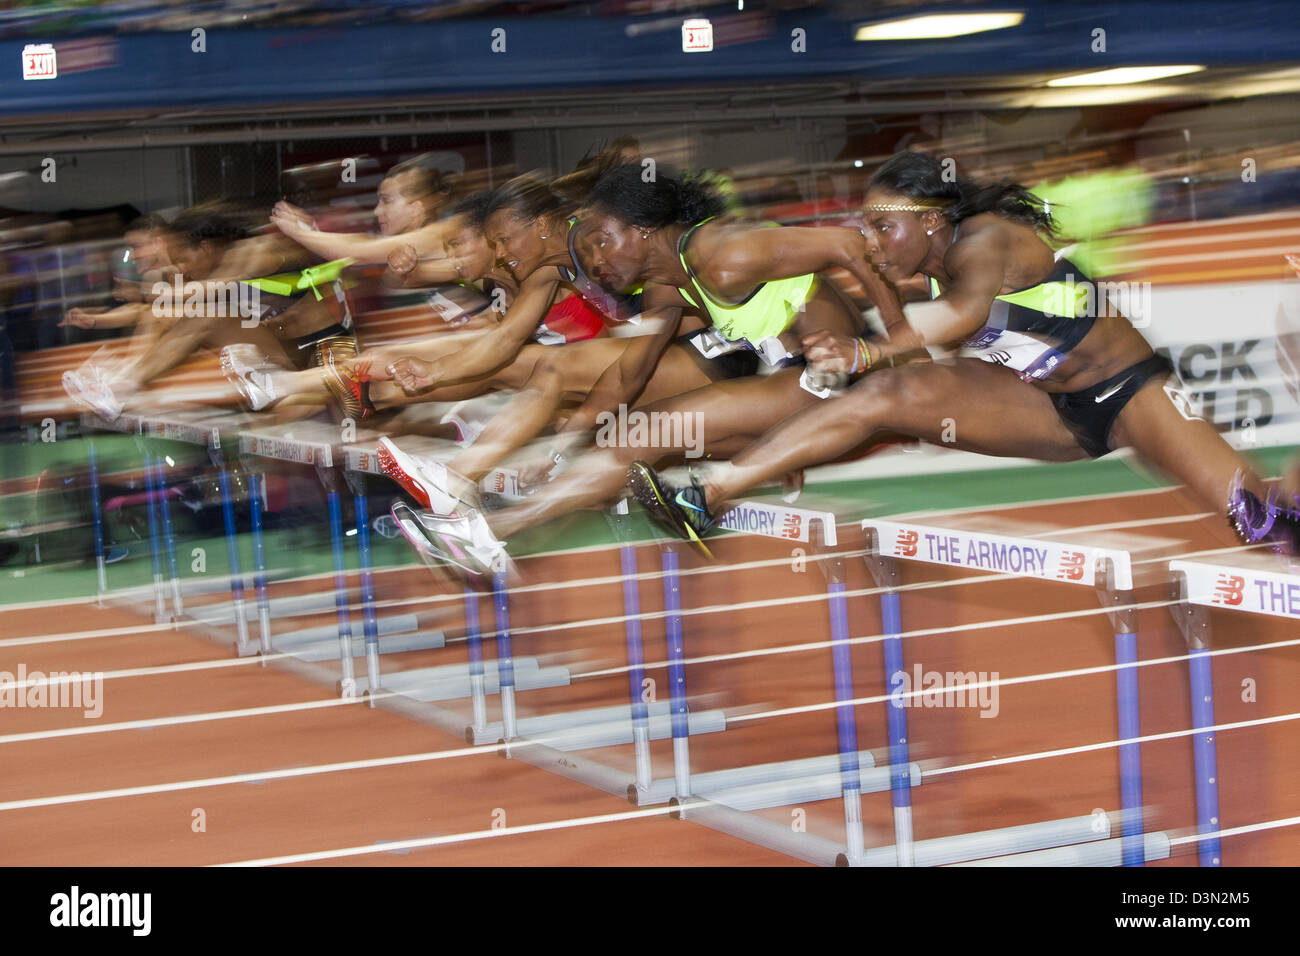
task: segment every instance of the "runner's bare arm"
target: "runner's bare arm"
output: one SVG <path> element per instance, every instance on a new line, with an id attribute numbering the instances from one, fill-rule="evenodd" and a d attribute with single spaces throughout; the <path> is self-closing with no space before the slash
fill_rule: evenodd
<path id="1" fill-rule="evenodd" d="M 149 305 L 142 303 L 129 303 L 104 311 L 80 308 L 69 309 L 59 326 L 74 326 L 86 329 L 96 329 L 119 328 L 135 325 L 144 319 L 149 313 Z"/>
<path id="2" fill-rule="evenodd" d="M 387 262 L 390 254 L 405 244 L 414 246 L 421 256 L 440 253 L 442 248 L 444 223 L 432 223 L 413 231 L 395 236 L 373 236 L 349 233 L 329 233 L 313 230 L 302 220 L 294 216 L 280 213 L 278 204 L 270 219 L 285 235 L 317 255 L 329 260 L 351 258 L 362 264 L 382 264 Z"/>
<path id="3" fill-rule="evenodd" d="M 697 270 L 710 289 L 733 301 L 742 298 L 762 282 L 822 272 L 834 268 L 843 268 L 856 278 L 879 310 L 886 328 L 891 328 L 904 320 L 897 293 L 871 267 L 865 256 L 864 240 L 859 230 L 842 227 L 770 227 L 747 230 L 717 243 Z"/>
<path id="4" fill-rule="evenodd" d="M 402 285 L 407 287 L 426 288 L 450 284 L 464 279 L 459 260 L 443 257 L 421 259 L 408 273 L 396 273 L 402 277 Z"/>
<path id="5" fill-rule="evenodd" d="M 498 325 L 474 337 L 465 347 L 439 357 L 430 364 L 427 376 L 436 387 L 471 381 L 494 371 L 511 362 L 534 333 L 559 293 L 559 282 L 552 270 L 542 269 L 525 279 L 518 295 Z"/>
<path id="6" fill-rule="evenodd" d="M 944 263 L 953 281 L 939 298 L 929 302 L 910 303 L 903 308 L 904 321 L 891 329 L 889 336 L 870 336 L 873 364 L 927 345 L 947 345 L 961 342 L 980 329 L 987 320 L 991 306 L 1002 288 L 1009 259 L 1009 245 L 999 238 L 997 230 L 988 229 L 971 236 L 952 246 Z"/>
<path id="7" fill-rule="evenodd" d="M 643 293 L 643 321 L 658 323 L 658 328 L 650 334 L 636 337 L 623 351 L 619 358 L 602 374 L 581 406 L 569 417 L 562 430 L 566 432 L 583 432 L 593 429 L 601 412 L 612 411 L 622 404 L 630 404 L 641 394 L 667 348 L 679 331 L 682 315 L 682 303 L 671 301 L 678 296 L 675 290 L 648 284 Z"/>

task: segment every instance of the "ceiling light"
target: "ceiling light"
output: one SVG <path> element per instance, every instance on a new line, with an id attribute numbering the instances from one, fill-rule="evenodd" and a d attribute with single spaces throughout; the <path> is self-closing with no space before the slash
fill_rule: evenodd
<path id="1" fill-rule="evenodd" d="M 928 15 L 868 24 L 858 27 L 854 40 L 861 41 L 927 39 L 952 37 L 1018 26 L 1024 20 L 1024 13 L 1018 11 Z"/>
<path id="2" fill-rule="evenodd" d="M 1167 84 L 1142 84 L 1144 85 L 1046 89 L 1041 87 L 1017 92 L 1006 100 L 1006 108 L 1069 108 L 1127 103 L 1156 100 L 1174 100 L 1186 98 L 1196 92 L 1186 87 L 1180 87 Z"/>
<path id="3" fill-rule="evenodd" d="M 1170 66 L 1122 67 L 1056 78 L 1046 84 L 1050 87 L 1122 85 L 1140 83 L 1198 72 L 1205 70 L 1204 65 L 1174 65 Z"/>

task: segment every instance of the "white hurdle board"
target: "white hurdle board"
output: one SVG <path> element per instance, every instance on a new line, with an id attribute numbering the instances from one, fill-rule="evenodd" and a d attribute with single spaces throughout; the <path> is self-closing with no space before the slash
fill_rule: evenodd
<path id="1" fill-rule="evenodd" d="M 1140 585 L 1156 581 L 1164 572 L 1157 559 L 1175 553 L 1180 541 L 1125 533 L 1080 531 L 1031 525 L 998 517 L 945 518 L 943 526 L 870 518 L 862 521 L 863 530 L 876 532 L 875 551 L 883 557 L 1094 587 L 1109 586 L 1116 591 L 1130 591 Z M 1113 574 L 1110 582 L 1099 579 L 1099 571 L 1108 562 Z"/>
<path id="2" fill-rule="evenodd" d="M 1184 575 L 1184 601 L 1193 604 L 1300 620 L 1300 568 L 1287 569 L 1281 560 L 1272 555 L 1263 553 L 1248 553 L 1234 556 L 1231 565 L 1208 559 L 1172 560 L 1169 566 L 1172 573 Z"/>

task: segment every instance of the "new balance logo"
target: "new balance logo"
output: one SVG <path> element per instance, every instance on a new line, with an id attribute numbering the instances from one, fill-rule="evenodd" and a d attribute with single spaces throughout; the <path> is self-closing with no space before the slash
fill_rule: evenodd
<path id="1" fill-rule="evenodd" d="M 1212 599 L 1213 603 L 1228 606 L 1238 606 L 1242 603 L 1245 580 L 1242 576 L 1219 574 L 1215 587 L 1215 593 Z"/>

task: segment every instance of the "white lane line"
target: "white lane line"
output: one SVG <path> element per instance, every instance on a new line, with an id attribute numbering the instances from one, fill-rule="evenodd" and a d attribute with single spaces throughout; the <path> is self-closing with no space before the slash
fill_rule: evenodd
<path id="1" fill-rule="evenodd" d="M 337 697 L 320 700 L 240 709 L 161 717 L 103 724 L 97 724 L 41 731 L 0 735 L 0 744 L 24 742 L 73 736 L 154 728 L 246 717 L 278 714 L 352 705 L 395 695 L 395 692 L 382 691 L 365 697 Z"/>
<path id="2" fill-rule="evenodd" d="M 0 604 L 0 615 L 10 611 L 16 611 L 94 602 L 98 599 L 94 594 L 88 596 L 46 600 L 29 602 Z"/>
<path id="3" fill-rule="evenodd" d="M 243 658 L 222 659 L 127 669 L 93 673 L 94 678 L 104 680 L 162 675 L 252 665 L 288 658 L 293 655 L 281 653 Z M 54 677 L 28 678 L 22 681 L 0 681 L 0 688 L 22 689 L 38 686 L 55 686 L 67 683 L 82 683 L 88 675 L 79 674 L 64 674 Z"/>
<path id="4" fill-rule="evenodd" d="M 678 807 L 666 806 L 634 810 L 495 829 L 472 831 L 448 835 L 387 842 L 323 851 L 302 853 L 222 864 L 226 867 L 249 867 L 274 866 L 437 846 L 525 834 L 661 816 L 677 811 Z"/>
<path id="5" fill-rule="evenodd" d="M 46 634 L 0 640 L 0 648 L 114 637 L 131 636 L 148 633 L 155 633 L 174 630 L 171 624 L 144 624 L 136 626 L 127 626 L 87 631 L 80 631 L 57 634 Z"/>
<path id="6" fill-rule="evenodd" d="M 156 784 L 15 800 L 0 803 L 0 811 L 8 811 L 182 791 L 310 776 L 354 770 L 412 764 L 468 756 L 496 753 L 505 746 L 494 744 L 459 748 L 445 751 L 435 751 L 307 766 Z M 523 744 L 511 743 L 512 749 Z"/>
<path id="7" fill-rule="evenodd" d="M 1231 828 L 1224 830 L 1218 830 L 1195 834 L 1170 839 L 1171 846 L 1196 843 L 1204 840 L 1217 838 L 1234 836 L 1291 826 L 1300 825 L 1300 816 L 1296 816 Z"/>

